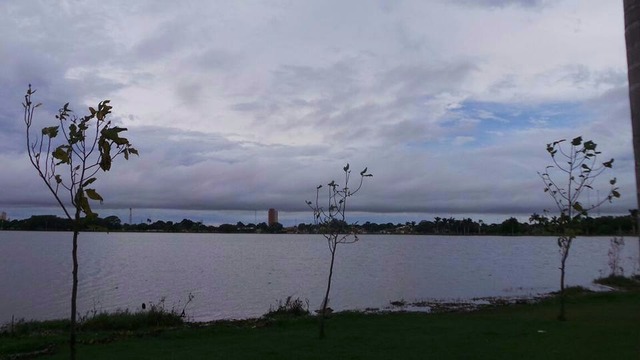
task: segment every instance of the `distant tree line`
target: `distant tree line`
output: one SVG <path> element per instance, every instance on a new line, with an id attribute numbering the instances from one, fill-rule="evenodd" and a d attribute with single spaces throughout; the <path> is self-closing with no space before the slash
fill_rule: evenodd
<path id="1" fill-rule="evenodd" d="M 436 217 L 432 220 L 426 220 L 401 223 L 377 223 L 369 222 L 353 225 L 353 230 L 359 233 L 372 234 L 462 235 L 502 235 L 511 236 L 534 235 L 556 235 L 557 231 L 554 225 L 554 218 L 532 213 L 527 222 L 521 222 L 513 216 L 500 223 L 488 224 L 481 220 Z M 319 233 L 318 225 L 301 223 L 296 226 L 286 228 L 280 223 L 268 225 L 264 222 L 258 224 L 237 222 L 236 224 L 222 224 L 218 226 L 207 225 L 187 219 L 177 222 L 159 220 L 154 222 L 149 219 L 145 222 L 137 224 L 123 224 L 117 216 L 87 218 L 83 223 L 83 231 L 163 232 L 224 233 L 287 233 L 310 234 Z M 590 217 L 580 219 L 578 229 L 581 235 L 591 236 L 626 235 L 635 235 L 637 210 L 633 210 L 627 216 L 612 216 Z M 70 220 L 52 215 L 37 215 L 23 220 L 0 220 L 0 230 L 57 231 L 73 231 L 73 225 Z M 348 224 L 343 224 L 345 229 L 349 228 Z"/>
<path id="2" fill-rule="evenodd" d="M 147 222 L 136 224 L 123 224 L 118 216 L 110 216 L 103 218 L 97 217 L 84 219 L 82 226 L 82 231 L 112 231 L 135 232 L 195 232 L 210 233 L 214 232 L 223 233 L 282 233 L 284 228 L 279 222 L 270 226 L 263 222 L 258 224 L 248 224 L 246 225 L 241 222 L 234 224 L 223 224 L 219 226 L 204 225 L 202 222 L 197 222 L 187 219 L 177 222 L 160 220 L 153 222 L 147 218 Z M 67 219 L 52 215 L 34 215 L 27 219 L 19 220 L 0 220 L 0 230 L 56 231 L 72 231 L 74 225 Z"/>

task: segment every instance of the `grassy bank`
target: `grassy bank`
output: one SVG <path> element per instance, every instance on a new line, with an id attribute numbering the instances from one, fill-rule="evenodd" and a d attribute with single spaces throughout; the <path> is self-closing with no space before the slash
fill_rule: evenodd
<path id="1" fill-rule="evenodd" d="M 207 326 L 150 327 L 145 330 L 83 331 L 78 354 L 81 359 L 311 359 L 516 359 L 640 359 L 640 291 L 619 292 L 571 295 L 568 304 L 568 321 L 559 323 L 556 319 L 558 309 L 557 300 L 552 298 L 536 304 L 506 306 L 467 313 L 450 313 L 434 314 L 412 313 L 369 314 L 349 313 L 336 314 L 327 321 L 327 339 L 317 340 L 317 322 L 313 317 L 285 318 L 239 322 L 223 322 Z M 53 343 L 54 355 L 42 357 L 48 359 L 64 359 L 68 357 L 64 335 L 53 330 L 0 338 L 0 352 L 6 356 L 9 352 L 32 351 Z"/>

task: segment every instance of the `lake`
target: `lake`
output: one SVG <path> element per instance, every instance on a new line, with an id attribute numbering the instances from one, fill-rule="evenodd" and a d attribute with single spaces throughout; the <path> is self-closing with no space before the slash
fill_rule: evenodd
<path id="1" fill-rule="evenodd" d="M 325 240 L 321 236 L 309 235 L 127 233 L 81 233 L 79 244 L 79 311 L 82 315 L 92 310 L 139 309 L 142 303 L 157 303 L 164 299 L 165 307 L 182 310 L 190 294 L 194 296 L 186 311 L 191 320 L 202 321 L 261 316 L 277 301 L 290 296 L 309 299 L 312 310 L 318 308 L 324 294 L 330 256 Z M 461 299 L 495 296 L 533 296 L 557 290 L 559 282 L 559 253 L 554 237 L 478 237 L 363 235 L 358 243 L 338 247 L 330 303 L 335 310 L 382 308 L 394 300 Z M 9 322 L 11 318 L 48 319 L 68 317 L 71 286 L 71 234 L 60 232 L 22 232 L 0 231 L 0 324 Z M 569 285 L 590 286 L 593 279 L 608 274 L 609 237 L 588 237 L 575 239 L 567 265 L 567 281 Z M 622 254 L 625 274 L 637 271 L 638 238 L 627 238 Z"/>

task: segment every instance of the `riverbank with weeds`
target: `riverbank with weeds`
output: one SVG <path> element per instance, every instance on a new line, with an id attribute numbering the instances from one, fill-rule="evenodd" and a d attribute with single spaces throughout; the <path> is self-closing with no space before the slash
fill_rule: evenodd
<path id="1" fill-rule="evenodd" d="M 637 279 L 633 279 L 632 287 L 608 292 L 589 292 L 578 289 L 569 293 L 567 301 L 567 322 L 557 322 L 558 298 L 551 296 L 532 302 L 496 303 L 473 309 L 458 309 L 446 306 L 441 310 L 430 313 L 406 311 L 344 312 L 332 314 L 327 321 L 327 339 L 318 340 L 317 317 L 300 312 L 297 317 L 278 310 L 273 316 L 235 321 L 218 321 L 206 323 L 154 323 L 132 326 L 133 321 L 112 321 L 119 326 L 80 328 L 78 354 L 80 359 L 205 359 L 214 358 L 237 359 L 391 359 L 419 359 L 426 358 L 449 359 L 467 358 L 482 359 L 599 359 L 603 358 L 636 359 L 640 357 L 640 290 L 636 286 Z M 45 359 L 68 359 L 67 338 L 67 321 L 49 321 L 15 324 L 12 334 L 5 329 L 0 336 L 0 359 L 40 358 Z"/>

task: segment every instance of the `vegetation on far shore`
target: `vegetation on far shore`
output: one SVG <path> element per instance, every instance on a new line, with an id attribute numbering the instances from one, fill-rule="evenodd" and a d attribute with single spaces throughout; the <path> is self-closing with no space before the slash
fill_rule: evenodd
<path id="1" fill-rule="evenodd" d="M 549 224 L 549 219 L 539 214 L 532 214 L 527 222 L 521 222 L 513 217 L 497 224 L 491 224 L 466 218 L 461 219 L 436 217 L 432 220 L 423 220 L 419 222 L 391 223 L 380 223 L 368 222 L 351 225 L 358 233 L 369 234 L 406 234 L 429 235 L 520 235 L 546 236 L 557 235 L 557 230 Z M 86 219 L 83 231 L 164 232 L 221 233 L 282 233 L 311 234 L 318 233 L 318 225 L 302 223 L 288 228 L 278 223 L 270 226 L 263 222 L 258 224 L 237 222 L 236 224 L 222 224 L 218 226 L 207 225 L 187 219 L 177 222 L 147 219 L 145 223 L 133 224 L 122 223 L 116 215 L 103 218 Z M 636 213 L 635 209 L 629 215 L 617 216 L 586 217 L 580 220 L 578 227 L 579 235 L 592 236 L 636 235 Z M 0 230 L 57 231 L 71 231 L 72 225 L 68 220 L 52 215 L 34 215 L 27 219 L 15 220 L 0 220 Z"/>
<path id="2" fill-rule="evenodd" d="M 447 311 L 430 314 L 415 312 L 392 312 L 368 313 L 348 312 L 333 314 L 326 322 L 331 331 L 324 340 L 317 339 L 317 318 L 308 314 L 304 304 L 292 299 L 277 303 L 268 315 L 258 319 L 205 323 L 184 323 L 179 315 L 173 312 L 173 320 L 165 322 L 141 321 L 139 313 L 121 312 L 104 317 L 93 323 L 86 318 L 80 327 L 78 357 L 89 359 L 170 359 L 179 358 L 202 359 L 216 357 L 234 359 L 317 359 L 334 358 L 379 359 L 397 358 L 408 359 L 437 358 L 511 359 L 518 358 L 534 359 L 605 358 L 627 359 L 636 358 L 640 352 L 638 337 L 640 330 L 640 278 L 613 279 L 623 291 L 598 292 L 570 291 L 567 300 L 571 306 L 571 322 L 556 321 L 558 297 L 549 297 L 536 302 L 487 307 L 476 311 Z M 68 358 L 67 338 L 68 320 L 16 324 L 13 334 L 6 329 L 0 335 L 0 359 L 13 358 L 17 355 L 47 355 L 46 359 Z"/>

